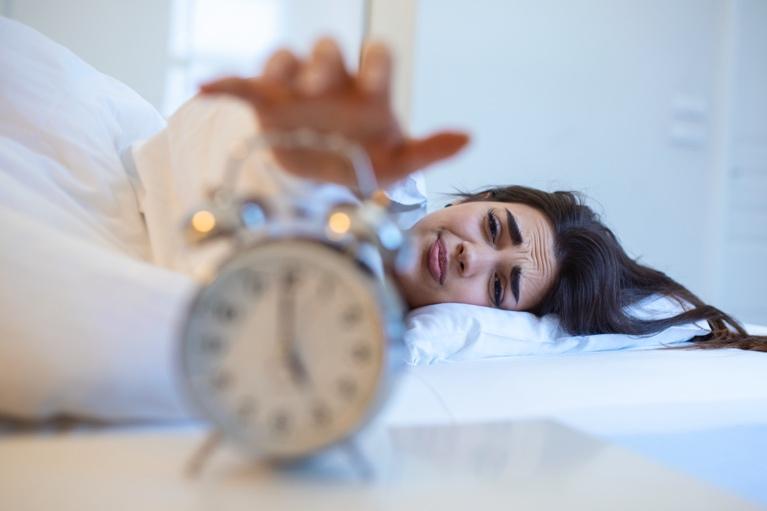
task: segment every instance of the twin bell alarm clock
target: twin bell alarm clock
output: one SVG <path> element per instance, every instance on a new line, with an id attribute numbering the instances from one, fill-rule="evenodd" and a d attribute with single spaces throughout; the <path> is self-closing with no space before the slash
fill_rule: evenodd
<path id="1" fill-rule="evenodd" d="M 401 359 L 395 354 L 402 345 L 405 308 L 392 277 L 397 268 L 410 263 L 407 238 L 387 212 L 388 199 L 378 189 L 369 159 L 363 149 L 338 136 L 301 131 L 261 134 L 238 145 L 229 158 L 221 186 L 213 192 L 209 202 L 190 215 L 185 230 L 193 245 L 224 237 L 232 243 L 228 255 L 204 283 L 189 308 L 180 337 L 179 356 L 183 385 L 196 410 L 213 426 L 212 442 L 224 439 L 251 458 L 283 461 L 302 459 L 350 438 L 374 416 L 390 388 Z M 291 199 L 236 195 L 234 183 L 254 154 L 276 149 L 330 151 L 343 157 L 355 173 L 361 201 L 327 205 L 320 213 L 289 203 Z"/>

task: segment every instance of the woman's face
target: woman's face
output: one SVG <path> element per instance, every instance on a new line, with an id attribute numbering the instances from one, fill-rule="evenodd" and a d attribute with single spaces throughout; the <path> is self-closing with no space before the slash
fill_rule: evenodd
<path id="1" fill-rule="evenodd" d="M 544 215 L 536 209 L 524 204 L 482 201 L 460 203 L 432 213 L 420 220 L 412 229 L 418 261 L 411 270 L 397 277 L 409 306 L 416 307 L 443 302 L 456 302 L 514 310 L 530 310 L 536 306 L 553 284 L 558 271 L 554 255 L 554 235 L 552 227 Z"/>

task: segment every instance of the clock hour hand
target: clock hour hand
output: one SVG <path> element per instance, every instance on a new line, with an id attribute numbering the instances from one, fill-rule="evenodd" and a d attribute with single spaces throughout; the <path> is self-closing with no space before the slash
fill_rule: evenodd
<path id="1" fill-rule="evenodd" d="M 295 313 L 296 312 L 295 295 L 296 273 L 292 270 L 288 270 L 284 275 L 282 290 L 282 298 L 279 311 L 280 337 L 281 349 L 284 363 L 287 368 L 294 383 L 298 385 L 305 386 L 308 381 L 308 372 L 299 354 L 296 340 L 295 329 L 296 322 Z"/>
<path id="2" fill-rule="evenodd" d="M 295 349 L 292 349 L 289 354 L 288 363 L 294 383 L 298 385 L 305 386 L 308 382 L 308 373 L 303 362 Z"/>

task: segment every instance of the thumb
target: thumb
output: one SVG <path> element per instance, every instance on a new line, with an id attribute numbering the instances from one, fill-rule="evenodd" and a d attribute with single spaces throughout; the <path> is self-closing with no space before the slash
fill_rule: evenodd
<path id="1" fill-rule="evenodd" d="M 400 153 L 396 167 L 402 169 L 403 176 L 426 167 L 441 160 L 452 157 L 464 148 L 471 139 L 466 132 L 449 132 L 445 131 L 433 134 L 424 138 L 408 140 Z"/>

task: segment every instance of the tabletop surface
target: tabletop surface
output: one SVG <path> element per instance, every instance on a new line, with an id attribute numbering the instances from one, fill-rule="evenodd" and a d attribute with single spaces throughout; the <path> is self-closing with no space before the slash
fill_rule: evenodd
<path id="1" fill-rule="evenodd" d="M 40 435 L 22 434 L 0 436 L 0 506 L 4 509 L 78 511 L 93 509 L 133 510 L 344 509 L 509 509 L 601 509 L 747 510 L 759 507 L 625 450 L 552 421 L 532 420 L 477 424 L 394 427 L 373 427 L 350 448 L 339 448 L 304 463 L 276 468 L 265 463 L 247 462 L 226 446 L 213 454 L 198 475 L 191 477 L 183 470 L 206 435 L 200 428 L 148 429 Z"/>

